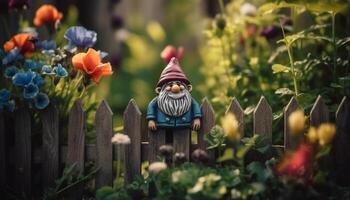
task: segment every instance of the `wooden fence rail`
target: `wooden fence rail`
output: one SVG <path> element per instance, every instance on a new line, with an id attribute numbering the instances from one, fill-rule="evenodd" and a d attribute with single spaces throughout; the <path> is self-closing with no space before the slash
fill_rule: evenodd
<path id="1" fill-rule="evenodd" d="M 99 170 L 95 178 L 95 188 L 113 184 L 113 160 L 117 159 L 117 147 L 110 142 L 113 134 L 113 113 L 106 101 L 102 101 L 97 110 L 95 116 L 96 144 L 85 144 L 85 132 L 86 114 L 82 106 L 81 100 L 77 100 L 73 106 L 69 115 L 68 125 L 68 140 L 67 145 L 60 144 L 59 113 L 53 104 L 41 113 L 42 131 L 42 145 L 32 144 L 31 117 L 29 111 L 25 108 L 20 108 L 14 113 L 0 113 L 0 188 L 15 187 L 19 194 L 25 197 L 31 196 L 33 179 L 38 174 L 33 174 L 32 166 L 41 165 L 40 174 L 43 190 L 54 185 L 54 180 L 59 177 L 63 164 L 76 164 L 78 173 L 83 173 L 85 162 L 94 161 Z M 202 117 L 202 125 L 197 134 L 197 144 L 191 144 L 191 130 L 164 130 L 160 129 L 155 132 L 148 132 L 148 141 L 142 141 L 142 119 L 142 115 L 135 101 L 131 99 L 124 112 L 124 133 L 130 137 L 132 143 L 126 146 L 123 157 L 124 163 L 124 178 L 126 183 L 130 183 L 136 175 L 141 174 L 141 162 L 146 161 L 153 162 L 159 158 L 158 149 L 162 144 L 172 143 L 176 151 L 185 153 L 188 160 L 192 151 L 197 148 L 206 149 L 208 145 L 203 136 L 208 133 L 215 124 L 215 113 L 209 101 L 206 97 L 201 105 Z M 349 180 L 350 175 L 343 176 L 349 166 L 350 136 L 350 108 L 348 100 L 345 96 L 339 106 L 335 116 L 337 128 L 337 134 L 332 150 L 335 166 L 335 173 L 339 180 L 344 181 Z M 272 145 L 272 110 L 266 98 L 262 96 L 253 113 L 253 132 L 270 138 L 265 145 Z M 293 96 L 284 109 L 284 149 L 294 149 L 301 138 L 292 138 L 287 121 L 289 115 L 294 111 L 301 108 Z M 310 113 L 310 125 L 316 126 L 329 121 L 331 117 L 327 107 L 320 96 L 318 96 Z M 239 131 L 244 137 L 244 112 L 237 99 L 233 98 L 225 113 L 230 112 L 234 113 L 239 123 Z M 75 199 L 80 197 L 82 188 L 77 188 L 74 193 Z M 214 159 L 214 152 L 209 152 Z M 168 135 L 172 136 L 169 141 Z"/>

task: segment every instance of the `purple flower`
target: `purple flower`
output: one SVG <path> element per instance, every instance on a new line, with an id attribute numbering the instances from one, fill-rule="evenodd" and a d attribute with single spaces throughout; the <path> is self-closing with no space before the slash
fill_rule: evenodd
<path id="1" fill-rule="evenodd" d="M 69 44 L 64 48 L 66 49 L 71 52 L 77 51 L 76 50 L 76 48 L 83 48 L 83 49 L 94 46 L 97 40 L 97 33 L 93 31 L 88 30 L 81 26 L 74 26 L 72 27 L 71 27 L 65 32 L 64 37 L 65 38 L 69 41 Z"/>
<path id="2" fill-rule="evenodd" d="M 49 50 L 56 49 L 57 46 L 55 41 L 51 40 L 45 40 L 41 41 L 37 41 L 35 44 L 35 47 L 38 49 Z"/>
<path id="3" fill-rule="evenodd" d="M 29 5 L 28 0 L 9 0 L 8 3 L 8 7 L 11 9 L 24 9 L 28 8 Z"/>

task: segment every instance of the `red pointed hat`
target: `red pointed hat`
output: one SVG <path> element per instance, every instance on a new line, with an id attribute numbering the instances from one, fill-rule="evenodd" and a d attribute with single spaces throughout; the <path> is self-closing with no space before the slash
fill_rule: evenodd
<path id="1" fill-rule="evenodd" d="M 170 81 L 174 81 L 176 80 L 181 81 L 187 84 L 190 84 L 190 82 L 182 70 L 177 58 L 176 57 L 172 57 L 170 61 L 166 67 L 164 69 L 161 74 L 158 82 L 156 87 L 160 87 L 166 83 Z"/>

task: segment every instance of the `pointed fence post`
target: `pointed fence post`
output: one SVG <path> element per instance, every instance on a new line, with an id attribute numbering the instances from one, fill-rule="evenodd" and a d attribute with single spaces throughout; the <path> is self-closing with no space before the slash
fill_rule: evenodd
<path id="1" fill-rule="evenodd" d="M 59 114 L 54 104 L 50 104 L 41 114 L 42 124 L 43 135 L 42 137 L 43 141 L 42 152 L 42 178 L 44 190 L 50 187 L 54 186 L 55 180 L 59 175 Z"/>
<path id="2" fill-rule="evenodd" d="M 242 139 L 244 136 L 244 111 L 239 103 L 235 97 L 231 100 L 229 107 L 226 111 L 226 115 L 227 114 L 230 112 L 234 114 L 239 124 L 239 131 Z"/>
<path id="3" fill-rule="evenodd" d="M 262 135 L 267 137 L 265 144 L 270 145 L 272 144 L 272 110 L 270 106 L 264 96 L 262 96 L 259 101 L 258 104 L 255 109 L 253 115 L 253 128 L 254 134 Z"/>
<path id="4" fill-rule="evenodd" d="M 329 112 L 327 107 L 323 101 L 321 96 L 319 95 L 316 100 L 311 110 L 310 115 L 310 125 L 316 127 L 323 123 L 328 122 L 329 122 Z"/>
<path id="5" fill-rule="evenodd" d="M 99 106 L 96 112 L 95 118 L 96 136 L 96 164 L 99 169 L 96 175 L 95 180 L 96 189 L 97 189 L 103 186 L 112 186 L 113 180 L 113 146 L 111 140 L 113 133 L 113 113 L 110 108 L 107 102 L 104 99 Z"/>
<path id="6" fill-rule="evenodd" d="M 201 106 L 202 117 L 201 122 L 201 127 L 199 131 L 198 132 L 198 148 L 202 149 L 207 151 L 207 147 L 209 147 L 209 145 L 207 141 L 205 141 L 204 136 L 209 133 L 211 129 L 215 126 L 215 113 L 208 99 L 206 98 L 205 98 Z M 213 161 L 215 158 L 215 151 L 214 153 L 211 149 L 208 153 Z"/>
<path id="7" fill-rule="evenodd" d="M 74 164 L 76 165 L 75 169 L 78 174 L 83 174 L 84 168 L 84 164 L 85 130 L 85 126 L 86 114 L 82 106 L 82 102 L 79 98 L 74 104 L 71 110 L 69 115 L 68 130 L 68 144 L 67 161 L 66 163 L 70 166 Z M 83 187 L 80 184 L 70 195 L 70 199 L 81 199 Z"/>
<path id="8" fill-rule="evenodd" d="M 349 170 L 350 166 L 350 153 L 349 155 L 350 149 L 350 103 L 347 97 L 343 97 L 343 98 L 336 112 L 336 119 L 337 133 L 334 139 L 331 153 L 332 157 L 332 161 L 334 168 L 332 174 L 334 175 L 337 182 L 342 185 L 349 185 L 350 179 L 350 174 Z"/>
<path id="9" fill-rule="evenodd" d="M 289 150 L 291 149 L 295 149 L 301 140 L 303 136 L 303 134 L 301 134 L 298 136 L 296 136 L 292 137 L 292 134 L 290 128 L 288 124 L 288 119 L 289 117 L 292 113 L 300 108 L 297 101 L 294 96 L 290 99 L 290 100 L 286 107 L 285 106 L 283 113 L 284 111 L 284 145 L 285 149 Z"/>
<path id="10" fill-rule="evenodd" d="M 124 112 L 124 133 L 130 137 L 131 143 L 126 145 L 124 158 L 124 176 L 125 184 L 131 183 L 137 175 L 141 175 L 141 117 L 142 115 L 134 99 L 131 99 L 129 103 Z"/>
<path id="11" fill-rule="evenodd" d="M 5 188 L 7 178 L 6 177 L 7 174 L 6 169 L 6 135 L 4 117 L 5 117 L 3 112 L 0 112 L 0 188 Z"/>
<path id="12" fill-rule="evenodd" d="M 17 190 L 21 195 L 29 199 L 31 195 L 31 119 L 30 114 L 28 109 L 24 107 L 20 107 L 15 113 L 14 120 L 15 128 L 14 126 L 15 138 L 15 175 L 14 179 Z"/>

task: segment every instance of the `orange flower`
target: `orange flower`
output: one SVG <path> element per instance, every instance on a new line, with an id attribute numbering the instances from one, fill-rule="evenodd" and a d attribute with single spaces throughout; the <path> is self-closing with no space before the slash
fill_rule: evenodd
<path id="1" fill-rule="evenodd" d="M 300 180 L 306 182 L 310 181 L 310 180 L 312 173 L 312 160 L 313 150 L 312 145 L 311 145 L 307 143 L 303 143 L 299 145 L 299 146 L 293 154 L 286 155 L 282 161 L 277 167 L 277 174 L 281 176 L 286 176 L 286 177 L 295 179 Z"/>
<path id="2" fill-rule="evenodd" d="M 33 23 L 37 26 L 41 26 L 47 24 L 53 24 L 62 19 L 63 15 L 63 14 L 56 9 L 57 8 L 51 5 L 45 4 L 46 5 L 42 5 L 36 12 L 35 19 L 34 17 Z"/>
<path id="3" fill-rule="evenodd" d="M 29 33 L 19 33 L 21 34 L 17 34 L 10 39 L 10 40 L 5 43 L 3 47 L 4 47 L 5 52 L 8 52 L 14 48 L 17 47 L 20 52 L 26 57 L 30 56 L 34 50 L 35 48 L 34 43 L 31 41 L 32 37 Z"/>
<path id="4" fill-rule="evenodd" d="M 101 59 L 99 53 L 95 50 L 91 48 L 89 48 L 87 52 L 88 53 L 79 53 L 74 56 L 73 55 L 72 62 L 75 69 L 84 71 L 89 76 L 94 80 L 96 84 L 98 84 L 101 77 L 102 76 L 109 76 L 113 74 L 112 68 L 110 64 L 111 63 L 101 63 Z"/>

